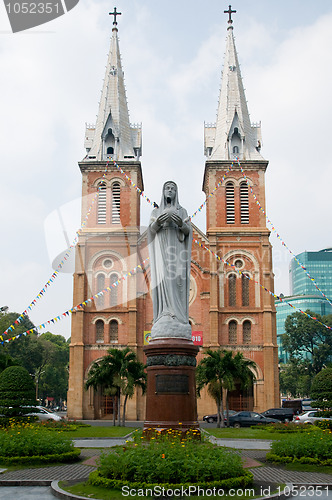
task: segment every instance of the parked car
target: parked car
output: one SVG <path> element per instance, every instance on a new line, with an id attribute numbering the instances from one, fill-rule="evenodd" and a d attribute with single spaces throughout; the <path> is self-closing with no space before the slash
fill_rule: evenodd
<path id="1" fill-rule="evenodd" d="M 272 418 L 267 417 L 255 412 L 247 411 L 241 411 L 229 417 L 230 426 L 237 428 L 242 427 L 249 427 L 253 425 L 263 425 L 271 423 L 278 423 L 279 420 Z"/>
<path id="2" fill-rule="evenodd" d="M 213 414 L 211 415 L 207 415 L 203 417 L 203 421 L 210 423 L 218 422 L 217 421 L 217 414 Z M 229 416 L 233 415 L 238 412 L 233 410 L 229 410 Z M 224 411 L 224 415 L 226 418 L 226 411 Z"/>
<path id="3" fill-rule="evenodd" d="M 290 408 L 273 408 L 265 411 L 261 413 L 264 417 L 274 418 L 282 422 L 289 422 L 293 420 L 294 414 L 294 409 Z"/>
<path id="4" fill-rule="evenodd" d="M 320 417 L 316 416 L 318 410 L 312 410 L 304 412 L 302 414 L 294 416 L 293 422 L 297 424 L 302 424 L 300 423 L 307 424 L 313 424 L 317 421 L 322 420 L 327 420 L 331 421 L 332 417 L 326 418 L 328 417 Z"/>
<path id="5" fill-rule="evenodd" d="M 37 416 L 40 421 L 46 421 L 50 420 L 57 421 L 61 421 L 62 417 L 50 411 L 44 407 L 40 406 L 35 406 L 37 407 L 31 407 L 32 411 L 27 414 L 29 416 Z"/>

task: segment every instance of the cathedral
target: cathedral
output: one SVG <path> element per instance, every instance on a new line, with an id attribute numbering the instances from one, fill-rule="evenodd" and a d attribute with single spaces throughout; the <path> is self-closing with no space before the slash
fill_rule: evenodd
<path id="1" fill-rule="evenodd" d="M 251 188 L 265 209 L 265 172 L 269 163 L 261 154 L 261 124 L 251 124 L 235 45 L 230 8 L 225 56 L 216 122 L 205 125 L 204 146 L 206 161 L 202 170 L 203 190 L 208 200 L 206 207 L 206 234 L 192 224 L 193 230 L 189 307 L 189 319 L 195 344 L 199 346 L 198 362 L 203 358 L 205 349 L 225 349 L 240 353 L 256 363 L 254 386 L 244 391 L 238 386 L 230 395 L 230 409 L 262 411 L 280 406 L 278 378 L 278 357 L 274 298 L 262 288 L 273 291 L 272 251 L 265 217 L 250 192 Z M 110 419 L 118 408 L 113 408 L 112 398 L 100 391 L 84 388 L 92 364 L 106 355 L 109 348 L 122 349 L 127 346 L 134 350 L 141 361 L 145 364 L 144 345 L 148 344 L 153 318 L 147 233 L 140 233 L 140 205 L 144 188 L 141 160 L 142 132 L 140 125 L 130 123 L 120 53 L 115 9 L 111 42 L 96 124 L 86 126 L 85 140 L 86 156 L 79 164 L 82 177 L 82 216 L 83 226 L 76 249 L 73 300 L 77 305 L 108 287 L 110 292 L 102 294 L 73 313 L 70 350 L 70 366 L 68 400 L 68 417 L 75 419 Z M 145 398 L 138 389 L 127 405 L 127 420 L 145 420 Z M 216 405 L 206 391 L 198 399 L 198 418 L 216 411 Z"/>

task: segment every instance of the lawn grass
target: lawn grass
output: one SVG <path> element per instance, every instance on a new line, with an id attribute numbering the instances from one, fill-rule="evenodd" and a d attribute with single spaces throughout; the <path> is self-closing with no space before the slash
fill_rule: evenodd
<path id="1" fill-rule="evenodd" d="M 135 430 L 135 427 L 116 427 L 118 426 L 113 427 L 105 426 L 106 427 L 98 426 L 90 426 L 88 427 L 79 427 L 75 430 L 71 431 L 65 431 L 64 434 L 69 437 L 73 439 L 86 438 L 95 438 L 118 437 L 123 437 L 129 434 Z"/>
<path id="2" fill-rule="evenodd" d="M 123 500 L 124 496 L 120 490 L 108 489 L 94 486 L 90 485 L 86 482 L 78 483 L 74 485 L 68 485 L 68 481 L 59 481 L 59 487 L 65 491 L 75 495 L 80 496 L 101 500 Z M 248 500 L 257 498 L 261 496 L 261 492 L 260 487 L 256 487 L 256 491 L 254 496 L 246 494 L 242 496 L 235 495 L 229 496 L 230 495 L 225 495 L 234 500 L 242 500 L 246 499 Z M 189 497 L 193 500 L 198 500 L 201 498 L 211 498 L 211 496 L 204 496 L 206 495 L 197 496 L 192 495 Z M 128 498 L 141 498 L 143 495 L 137 495 L 135 496 L 131 496 Z M 277 490 L 271 490 L 271 494 L 277 493 Z M 286 485 L 279 485 L 279 488 L 282 488 Z M 247 490 L 254 488 L 252 487 L 248 487 Z"/>
<path id="3" fill-rule="evenodd" d="M 274 440 L 287 438 L 288 433 L 282 432 L 269 432 L 268 430 L 256 428 L 238 428 L 240 429 L 232 428 L 209 428 L 204 430 L 217 438 L 234 439 L 261 439 Z"/>

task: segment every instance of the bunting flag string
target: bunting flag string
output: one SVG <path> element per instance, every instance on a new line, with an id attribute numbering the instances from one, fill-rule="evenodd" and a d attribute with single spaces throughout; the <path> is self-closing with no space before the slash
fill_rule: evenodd
<path id="1" fill-rule="evenodd" d="M 320 321 L 315 317 L 300 309 L 290 303 L 282 297 L 279 296 L 265 287 L 260 283 L 254 279 L 250 277 L 246 271 L 242 271 L 237 268 L 234 264 L 231 264 L 218 255 L 202 243 L 194 238 L 193 241 L 200 247 L 207 251 L 218 260 L 228 266 L 232 268 L 235 272 L 253 282 L 276 299 L 280 301 L 285 303 L 295 310 L 298 311 L 311 319 L 312 319 L 318 323 L 322 326 L 332 331 L 332 327 L 325 324 Z"/>
<path id="2" fill-rule="evenodd" d="M 100 185 L 97 191 L 92 200 L 85 217 L 82 223 L 80 228 L 76 231 L 76 235 L 72 243 L 69 247 L 63 258 L 60 262 L 57 267 L 43 287 L 31 302 L 27 308 L 23 312 L 16 320 L 16 321 L 5 330 L 2 335 L 7 335 L 14 330 L 15 330 L 15 326 L 22 322 L 24 319 L 32 309 L 45 294 L 47 290 L 54 282 L 54 281 L 58 276 L 61 270 L 65 263 L 68 259 L 72 251 L 75 247 L 78 241 L 79 236 L 85 227 L 94 205 L 99 195 L 100 189 Z M 103 178 L 105 178 L 109 161 L 106 166 L 105 170 L 103 174 Z"/>
<path id="3" fill-rule="evenodd" d="M 15 335 L 10 338 L 4 339 L 2 334 L 0 337 L 0 344 L 2 345 L 18 338 L 32 334 L 32 333 L 39 334 L 39 330 L 44 329 L 50 324 L 54 324 L 69 316 L 73 313 L 79 310 L 83 310 L 85 306 L 102 296 L 106 293 L 110 292 L 112 288 L 114 288 L 124 281 L 129 277 L 133 276 L 139 269 L 144 272 L 144 267 L 145 263 L 149 260 L 148 256 L 142 263 L 138 265 L 130 271 L 122 276 L 116 281 L 109 286 L 98 292 L 74 307 L 51 319 L 37 326 L 22 333 Z"/>
<path id="4" fill-rule="evenodd" d="M 216 190 L 222 185 L 226 177 L 230 171 L 233 165 L 233 161 L 231 165 L 228 169 L 227 167 L 227 169 L 221 180 L 219 181 L 212 192 L 210 192 L 206 198 L 206 199 L 188 220 L 190 220 L 194 218 L 204 207 L 207 203 L 209 199 L 210 198 L 214 195 Z"/>
<path id="5" fill-rule="evenodd" d="M 150 200 L 138 186 L 132 180 L 125 172 L 116 162 L 116 161 L 112 159 L 113 163 L 115 167 L 126 179 L 131 185 L 139 194 L 141 196 L 151 205 L 156 208 L 157 207 L 158 207 L 157 203 L 154 202 Z"/>
<path id="6" fill-rule="evenodd" d="M 316 280 L 311 276 L 306 268 L 287 245 L 277 231 L 274 225 L 267 215 L 264 209 L 261 205 L 250 184 L 246 176 L 238 158 L 237 157 L 237 162 L 241 170 L 241 172 L 252 195 L 259 209 L 263 214 L 268 224 L 271 226 L 272 230 L 276 235 L 278 239 L 281 243 L 289 252 L 292 256 L 296 262 L 303 270 L 307 276 L 314 285 L 315 287 L 320 293 L 329 303 L 332 307 L 332 302 L 321 289 L 316 282 Z"/>

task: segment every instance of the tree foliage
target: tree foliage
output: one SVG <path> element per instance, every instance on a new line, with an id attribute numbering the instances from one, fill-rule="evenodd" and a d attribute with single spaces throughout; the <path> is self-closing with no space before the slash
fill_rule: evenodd
<path id="1" fill-rule="evenodd" d="M 24 367 L 34 378 L 37 387 L 37 391 L 42 398 L 53 397 L 57 400 L 66 398 L 68 387 L 69 342 L 62 336 L 47 332 L 39 336 L 32 334 L 27 336 L 23 336 L 0 346 L 0 371 L 10 365 L 17 364 Z M 1 331 L 5 330 L 12 324 L 14 324 L 19 315 L 16 313 L 9 313 L 0 315 L 0 325 Z M 26 315 L 23 321 L 16 325 L 13 334 L 17 335 L 35 327 Z"/>
<path id="2" fill-rule="evenodd" d="M 26 369 L 20 366 L 12 366 L 5 369 L 0 375 L 0 401 L 1 413 L 9 417 L 17 416 L 27 414 L 30 410 L 28 407 L 36 404 L 34 382 Z"/>
<path id="3" fill-rule="evenodd" d="M 208 349 L 206 352 L 207 356 L 201 360 L 197 368 L 196 372 L 197 390 L 199 395 L 203 387 L 206 386 L 209 393 L 213 398 L 217 405 L 217 427 L 224 426 L 223 413 L 223 393 L 225 393 L 227 421 L 229 424 L 229 416 L 228 412 L 229 406 L 229 393 L 235 389 L 236 382 L 240 382 L 241 388 L 244 389 L 250 386 L 255 379 L 254 370 L 256 365 L 254 361 L 249 360 L 244 357 L 242 353 L 236 353 L 233 357 L 233 352 L 221 349 L 215 350 Z"/>
<path id="4" fill-rule="evenodd" d="M 144 370 L 144 365 L 137 358 L 136 353 L 127 347 L 121 350 L 120 349 L 110 348 L 107 355 L 100 360 L 96 361 L 91 367 L 86 384 L 86 389 L 92 387 L 96 390 L 100 387 L 104 393 L 113 397 L 113 408 L 115 408 L 115 398 L 117 398 L 118 404 L 118 424 L 121 425 L 120 404 L 121 396 L 124 396 L 122 420 L 122 425 L 125 425 L 125 416 L 127 399 L 133 397 L 135 388 L 139 386 L 144 394 L 146 387 L 146 374 Z M 115 423 L 115 415 L 113 411 L 113 423 Z"/>
<path id="5" fill-rule="evenodd" d="M 302 358 L 309 357 L 311 361 L 310 371 L 314 373 L 319 373 L 332 355 L 332 331 L 325 327 L 321 324 L 298 311 L 286 318 L 285 327 L 286 332 L 283 336 L 283 347 L 293 358 Z M 306 312 L 328 326 L 332 326 L 332 315 L 324 316 L 323 317 L 308 310 Z"/>
<path id="6" fill-rule="evenodd" d="M 308 397 L 310 393 L 311 383 L 314 376 L 310 368 L 310 364 L 309 360 L 302 360 L 295 358 L 291 358 L 288 364 L 281 364 L 279 374 L 280 390 L 282 394 L 289 395 L 294 398 Z"/>
<path id="7" fill-rule="evenodd" d="M 319 373 L 315 377 L 312 384 L 311 391 L 311 396 L 314 401 L 314 405 L 322 409 L 332 409 L 332 368 L 325 368 Z"/>

